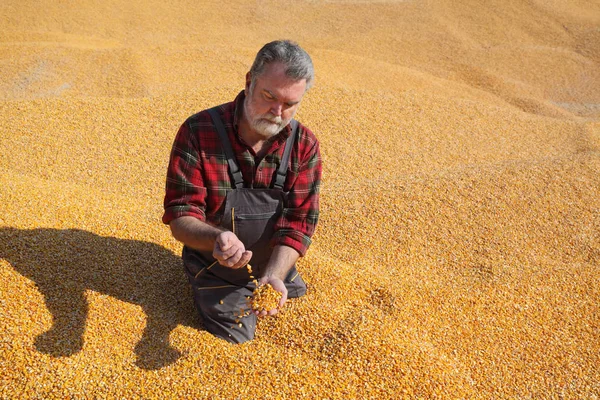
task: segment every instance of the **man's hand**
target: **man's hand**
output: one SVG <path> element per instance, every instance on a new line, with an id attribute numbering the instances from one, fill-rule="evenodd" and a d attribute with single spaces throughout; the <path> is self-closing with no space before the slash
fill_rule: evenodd
<path id="1" fill-rule="evenodd" d="M 283 281 L 277 277 L 271 276 L 265 276 L 259 279 L 259 286 L 267 284 L 271 284 L 272 288 L 282 294 L 279 304 L 278 308 L 276 308 L 268 311 L 260 311 L 262 312 L 255 311 L 255 314 L 260 317 L 268 316 L 272 316 L 278 313 L 278 309 L 282 309 L 287 299 L 287 295 L 288 291 Z"/>
<path id="2" fill-rule="evenodd" d="M 248 264 L 252 256 L 252 252 L 246 250 L 244 245 L 232 231 L 224 231 L 219 234 L 216 239 L 213 251 L 213 257 L 222 265 L 234 269 L 241 268 Z"/>
<path id="3" fill-rule="evenodd" d="M 282 294 L 278 308 L 281 309 L 287 300 L 288 291 L 283 281 L 300 256 L 296 250 L 290 247 L 282 245 L 276 245 L 265 269 L 264 275 L 259 280 L 259 285 L 271 284 L 272 288 Z M 278 310 L 277 308 L 272 310 L 259 312 L 254 312 L 259 316 L 271 316 L 277 314 Z"/>

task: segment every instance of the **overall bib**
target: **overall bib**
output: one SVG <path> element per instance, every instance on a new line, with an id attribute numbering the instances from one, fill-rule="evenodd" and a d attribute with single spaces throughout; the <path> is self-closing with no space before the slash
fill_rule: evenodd
<path id="1" fill-rule="evenodd" d="M 208 110 L 217 131 L 227 159 L 229 171 L 235 187 L 227 192 L 223 214 L 220 227 L 235 233 L 247 250 L 251 250 L 253 254 L 250 262 L 253 278 L 246 267 L 233 269 L 220 265 L 212 256 L 212 251 L 200 251 L 184 246 L 182 256 L 187 276 L 193 288 L 195 305 L 203 319 L 205 328 L 213 334 L 231 342 L 238 343 L 253 339 L 255 330 L 257 317 L 253 314 L 240 319 L 239 315 L 248 310 L 248 300 L 256 286 L 252 281 L 261 277 L 272 253 L 270 241 L 274 233 L 274 225 L 281 214 L 286 203 L 286 194 L 283 190 L 290 154 L 298 129 L 298 121 L 292 120 L 292 132 L 286 142 L 283 156 L 271 188 L 259 189 L 243 187 L 243 178 L 224 127 L 216 107 Z M 294 266 L 284 281 L 290 298 L 302 296 L 306 291 L 305 284 Z"/>

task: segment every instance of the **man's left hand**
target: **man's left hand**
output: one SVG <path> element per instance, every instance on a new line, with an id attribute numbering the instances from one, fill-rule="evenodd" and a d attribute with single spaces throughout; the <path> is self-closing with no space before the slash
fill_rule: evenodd
<path id="1" fill-rule="evenodd" d="M 272 288 L 282 294 L 282 296 L 279 303 L 279 307 L 268 311 L 255 312 L 256 315 L 260 317 L 268 316 L 272 316 L 278 313 L 278 309 L 282 308 L 287 300 L 287 296 L 288 292 L 286 287 L 284 283 L 280 278 L 273 276 L 265 276 L 259 279 L 259 286 L 271 284 Z"/>

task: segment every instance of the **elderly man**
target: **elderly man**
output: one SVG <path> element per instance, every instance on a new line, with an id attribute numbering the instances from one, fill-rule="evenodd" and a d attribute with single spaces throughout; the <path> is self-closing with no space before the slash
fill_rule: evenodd
<path id="1" fill-rule="evenodd" d="M 240 309 L 248 309 L 247 300 L 255 290 L 254 278 L 262 285 L 269 283 L 281 295 L 280 308 L 290 297 L 298 297 L 306 293 L 306 286 L 294 267 L 298 258 L 306 253 L 318 220 L 318 195 L 321 176 L 321 161 L 318 141 L 310 130 L 293 119 L 303 97 L 314 80 L 314 69 L 309 55 L 293 41 L 275 41 L 265 45 L 258 53 L 246 77 L 245 88 L 234 101 L 198 113 L 188 118 L 178 131 L 171 154 L 166 183 L 164 223 L 170 225 L 173 236 L 184 244 L 182 256 L 186 272 L 194 292 L 194 301 L 208 331 L 230 342 L 240 343 L 254 338 L 257 316 L 274 315 L 277 309 L 255 313 L 240 319 Z"/>

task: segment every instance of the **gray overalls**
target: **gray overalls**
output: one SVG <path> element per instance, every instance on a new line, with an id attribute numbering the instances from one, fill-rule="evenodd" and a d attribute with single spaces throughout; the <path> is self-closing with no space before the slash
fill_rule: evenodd
<path id="1" fill-rule="evenodd" d="M 219 136 L 228 164 L 230 174 L 234 183 L 234 189 L 227 191 L 220 227 L 234 232 L 242 242 L 247 250 L 251 250 L 253 254 L 250 264 L 252 268 L 252 275 L 257 279 L 261 277 L 273 250 L 269 244 L 274 232 L 274 226 L 286 203 L 286 194 L 283 190 L 290 154 L 298 129 L 298 121 L 292 120 L 292 132 L 287 140 L 281 163 L 277 171 L 271 188 L 266 189 L 244 188 L 242 175 L 223 124 L 216 107 L 208 110 Z M 188 278 L 193 288 L 195 305 L 203 319 L 205 328 L 213 334 L 231 342 L 241 343 L 254 338 L 257 317 L 253 314 L 240 319 L 241 310 L 248 311 L 248 298 L 256 287 L 246 267 L 233 269 L 220 265 L 212 256 L 212 251 L 200 251 L 184 246 L 182 256 Z M 306 291 L 305 284 L 294 266 L 285 280 L 289 298 L 302 296 Z"/>

